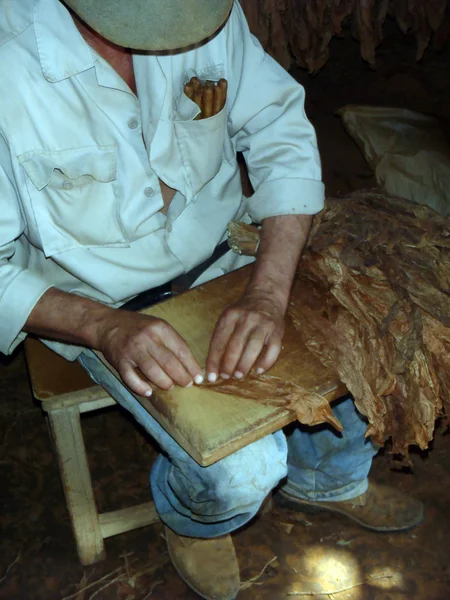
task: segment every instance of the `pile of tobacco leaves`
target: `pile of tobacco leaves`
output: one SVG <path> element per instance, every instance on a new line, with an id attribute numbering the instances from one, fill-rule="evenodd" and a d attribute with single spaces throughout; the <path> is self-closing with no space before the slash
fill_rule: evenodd
<path id="1" fill-rule="evenodd" d="M 358 408 L 368 419 L 367 435 L 380 444 L 391 438 L 393 452 L 406 454 L 410 443 L 426 448 L 433 435 L 436 418 L 443 415 L 450 400 L 450 223 L 431 209 L 400 198 L 387 196 L 376 190 L 363 190 L 338 198 L 328 198 L 325 208 L 315 219 L 307 248 L 299 265 L 291 296 L 289 314 L 307 347 L 324 364 L 333 369 L 352 394 Z M 252 254 L 249 225 L 243 229 L 243 253 Z M 239 246 L 238 235 L 234 234 L 234 247 Z"/>

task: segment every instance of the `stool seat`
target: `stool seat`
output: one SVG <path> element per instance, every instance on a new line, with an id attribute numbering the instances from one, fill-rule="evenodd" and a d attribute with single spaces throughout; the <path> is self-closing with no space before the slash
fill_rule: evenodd
<path id="1" fill-rule="evenodd" d="M 66 394 L 90 388 L 94 386 L 93 381 L 82 367 L 77 361 L 73 362 L 68 361 L 50 349 L 37 339 L 33 338 L 29 336 L 25 342 L 25 349 L 28 368 L 34 395 L 37 399 L 42 401 Z"/>
<path id="2" fill-rule="evenodd" d="M 79 362 L 69 362 L 48 348 L 38 340 L 29 336 L 25 342 L 25 351 L 33 394 L 42 404 L 42 408 L 47 415 L 56 455 L 58 460 L 61 479 L 76 543 L 79 558 L 82 564 L 89 565 L 105 558 L 104 539 L 134 529 L 158 522 L 159 518 L 153 502 L 146 503 L 114 511 L 99 513 L 96 505 L 85 445 L 82 433 L 80 414 L 89 412 L 117 404 L 114 399 L 102 388 L 94 384 Z"/>

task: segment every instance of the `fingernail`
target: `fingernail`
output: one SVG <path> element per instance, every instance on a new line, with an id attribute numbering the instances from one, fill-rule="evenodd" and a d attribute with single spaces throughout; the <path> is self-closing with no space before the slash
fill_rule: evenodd
<path id="1" fill-rule="evenodd" d="M 264 373 L 264 369 L 260 367 L 258 367 L 256 371 L 258 375 L 259 374 L 260 374 Z"/>
<path id="2" fill-rule="evenodd" d="M 188 388 L 194 385 L 193 384 L 194 382 L 192 381 L 183 387 Z"/>
<path id="3" fill-rule="evenodd" d="M 150 397 L 152 394 L 152 390 L 149 390 L 145 392 L 145 396 L 148 397 Z"/>
<path id="4" fill-rule="evenodd" d="M 226 380 L 230 379 L 230 375 L 223 373 L 221 373 L 220 376 L 221 378 Z"/>
<path id="5" fill-rule="evenodd" d="M 217 378 L 217 374 L 213 372 L 209 373 L 208 372 L 207 378 L 210 383 L 212 383 L 216 382 Z"/>
<path id="6" fill-rule="evenodd" d="M 242 372 L 236 371 L 235 371 L 234 376 L 237 379 L 241 379 L 245 376 L 244 375 Z"/>
<path id="7" fill-rule="evenodd" d="M 203 375 L 199 375 L 201 374 L 195 376 L 194 381 L 197 385 L 201 385 L 199 384 L 203 383 L 204 379 Z"/>

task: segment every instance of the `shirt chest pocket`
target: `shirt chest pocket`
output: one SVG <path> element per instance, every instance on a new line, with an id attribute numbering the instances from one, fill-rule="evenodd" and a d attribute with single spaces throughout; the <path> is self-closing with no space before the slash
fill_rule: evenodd
<path id="1" fill-rule="evenodd" d="M 196 104 L 182 93 L 177 99 L 177 113 L 174 123 L 174 129 L 186 175 L 191 187 L 191 192 L 194 196 L 210 181 L 218 174 L 224 161 L 231 163 L 235 154 L 227 129 L 227 112 L 226 107 L 212 117 L 196 120 L 194 118 L 198 111 Z"/>
<path id="2" fill-rule="evenodd" d="M 116 151 L 114 146 L 88 147 L 55 151 L 32 151 L 17 157 L 25 172 L 26 185 L 45 255 L 49 257 L 66 251 L 84 247 L 112 247 L 129 245 L 122 228 L 119 215 L 116 182 Z"/>

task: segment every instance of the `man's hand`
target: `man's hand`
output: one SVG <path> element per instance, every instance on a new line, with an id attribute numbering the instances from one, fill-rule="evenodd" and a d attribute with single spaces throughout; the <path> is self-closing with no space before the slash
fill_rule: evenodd
<path id="1" fill-rule="evenodd" d="M 154 317 L 118 310 L 114 310 L 97 325 L 97 341 L 95 345 L 104 355 L 107 360 L 116 368 L 125 384 L 134 392 L 141 395 L 151 395 L 151 383 L 167 390 L 176 385 L 188 388 L 193 382 L 200 383 L 203 379 L 201 369 L 183 338 L 165 321 Z"/>
<path id="2" fill-rule="evenodd" d="M 219 375 L 226 378 L 233 376 L 241 380 L 254 366 L 259 374 L 272 367 L 281 352 L 281 343 L 284 330 L 284 317 L 287 309 L 291 287 L 298 261 L 307 239 L 312 219 L 311 215 L 287 215 L 268 218 L 263 221 L 261 238 L 257 256 L 247 288 L 241 299 L 235 304 L 227 308 L 219 319 L 212 337 L 206 367 L 207 379 L 213 383 Z"/>
<path id="3" fill-rule="evenodd" d="M 169 389 L 175 384 L 186 387 L 193 383 L 201 383 L 203 379 L 202 371 L 184 340 L 167 322 L 153 317 L 111 308 L 94 301 L 61 291 L 51 287 L 40 299 L 31 313 L 26 323 L 25 330 L 45 338 L 78 344 L 101 351 L 133 392 L 148 396 L 152 393 L 152 383 L 164 389 Z"/>
<path id="4" fill-rule="evenodd" d="M 211 340 L 206 369 L 207 373 L 219 374 L 222 378 L 227 379 L 232 376 L 241 379 L 254 367 L 259 374 L 271 368 L 278 358 L 281 350 L 282 337 L 284 332 L 284 307 L 275 301 L 273 297 L 265 292 L 254 291 L 246 294 L 236 303 L 228 307 L 221 316 L 216 326 Z"/>

